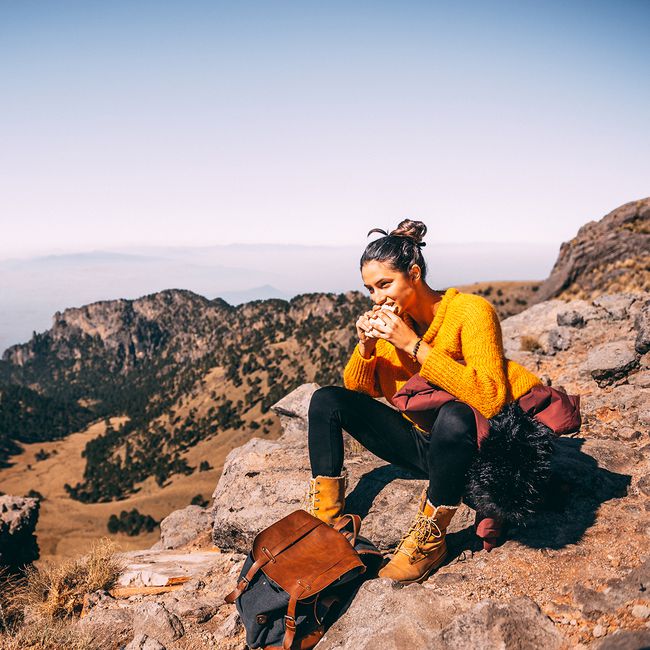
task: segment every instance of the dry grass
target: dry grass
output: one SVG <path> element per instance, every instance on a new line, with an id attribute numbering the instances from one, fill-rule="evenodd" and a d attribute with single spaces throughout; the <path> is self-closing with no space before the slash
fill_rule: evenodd
<path id="1" fill-rule="evenodd" d="M 0 650 L 60 650 L 64 648 L 68 650 L 97 650 L 97 646 L 92 643 L 88 634 L 80 630 L 73 621 L 40 618 L 32 620 L 27 624 L 6 634 L 0 634 Z"/>
<path id="2" fill-rule="evenodd" d="M 107 590 L 115 586 L 117 579 L 124 567 L 123 562 L 115 556 L 115 544 L 107 538 L 103 538 L 94 543 L 87 555 L 57 564 L 45 564 L 39 568 L 32 565 L 26 568 L 24 576 L 17 578 L 0 574 L 0 650 L 52 650 L 64 648 L 71 650 L 90 650 L 95 648 L 88 635 L 78 628 L 73 618 L 82 609 L 84 594 L 102 589 Z"/>
<path id="3" fill-rule="evenodd" d="M 107 538 L 103 538 L 94 543 L 87 555 L 57 564 L 48 563 L 38 568 L 31 566 L 26 569 L 24 585 L 15 591 L 14 600 L 34 617 L 49 620 L 70 617 L 81 612 L 84 594 L 102 589 L 107 590 L 114 586 L 123 568 L 123 562 L 115 557 L 115 544 Z"/>
<path id="4" fill-rule="evenodd" d="M 520 337 L 520 349 L 523 351 L 534 352 L 538 351 L 542 349 L 540 342 L 534 337 L 525 335 Z"/>

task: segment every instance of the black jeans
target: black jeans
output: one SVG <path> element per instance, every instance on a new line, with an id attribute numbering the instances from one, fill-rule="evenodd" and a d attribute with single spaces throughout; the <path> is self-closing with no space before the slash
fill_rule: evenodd
<path id="1" fill-rule="evenodd" d="M 312 476 L 340 476 L 343 465 L 343 428 L 373 454 L 386 461 L 406 469 L 419 477 L 429 479 L 427 495 L 433 505 L 457 505 L 464 494 L 466 473 L 477 451 L 477 437 L 475 419 L 472 409 L 464 402 L 452 401 L 445 404 L 439 409 L 429 437 L 420 431 L 397 411 L 365 394 L 337 386 L 326 386 L 315 391 L 310 402 L 308 441 Z"/>

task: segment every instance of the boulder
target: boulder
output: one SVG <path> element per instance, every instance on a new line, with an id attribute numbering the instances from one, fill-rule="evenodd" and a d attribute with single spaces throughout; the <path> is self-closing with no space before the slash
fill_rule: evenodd
<path id="1" fill-rule="evenodd" d="M 401 650 L 405 648 L 426 648 L 432 650 L 451 650 L 456 648 L 522 650 L 537 648 L 552 650 L 561 648 L 564 640 L 552 623 L 531 599 L 521 598 L 506 602 L 485 600 L 473 605 L 462 600 L 438 595 L 435 590 L 415 584 L 400 588 L 389 581 L 380 579 L 363 584 L 347 611 L 326 633 L 318 647 L 324 650 L 369 650 L 379 647 L 383 650 Z"/>
<path id="2" fill-rule="evenodd" d="M 34 533 L 38 519 L 40 504 L 39 499 L 5 495 L 0 495 L 0 566 L 16 567 L 35 561 L 39 556 L 39 549 Z"/>
<path id="3" fill-rule="evenodd" d="M 496 647 L 505 650 L 526 650 L 536 648 L 547 650 L 559 649 L 564 646 L 564 640 L 549 618 L 543 614 L 537 604 L 528 598 L 523 597 L 505 603 L 488 600 L 480 602 L 470 610 L 457 617 L 441 632 L 439 645 L 434 642 L 429 647 L 438 647 L 451 650 L 455 648 L 471 648 L 475 650 L 491 650 Z"/>
<path id="4" fill-rule="evenodd" d="M 346 613 L 329 629 L 318 645 L 319 650 L 373 650 L 378 647 L 384 650 L 401 650 L 405 648 L 441 648 L 438 633 L 468 607 L 464 602 L 437 595 L 435 591 L 416 584 L 400 588 L 387 579 L 379 579 L 363 584 Z"/>
<path id="5" fill-rule="evenodd" d="M 650 630 L 628 631 L 622 630 L 618 630 L 592 646 L 593 650 L 647 650 L 650 646 Z"/>
<path id="6" fill-rule="evenodd" d="M 597 307 L 603 308 L 606 312 L 609 320 L 622 320 L 626 319 L 628 315 L 628 311 L 636 298 L 635 294 L 623 293 L 616 293 L 612 294 L 605 294 L 598 297 L 593 301 L 593 305 Z"/>
<path id="7" fill-rule="evenodd" d="M 557 324 L 561 326 L 581 328 L 585 326 L 585 318 L 577 309 L 571 309 L 557 314 Z"/>
<path id="8" fill-rule="evenodd" d="M 161 521 L 160 526 L 160 540 L 152 546 L 152 550 L 175 549 L 180 547 L 196 538 L 199 535 L 210 528 L 211 520 L 211 515 L 209 510 L 196 505 L 190 505 L 185 508 L 173 512 Z"/>
<path id="9" fill-rule="evenodd" d="M 504 349 L 506 354 L 509 358 L 534 343 L 541 353 L 553 355 L 557 350 L 554 345 L 563 339 L 569 341 L 570 333 L 569 327 L 560 326 L 558 333 L 551 335 L 558 327 L 558 315 L 567 311 L 567 304 L 560 300 L 549 300 L 542 304 L 536 304 L 522 312 L 503 320 L 501 325 Z"/>
<path id="10" fill-rule="evenodd" d="M 630 372 L 638 367 L 639 363 L 638 358 L 632 346 L 624 341 L 615 341 L 597 346 L 590 351 L 584 367 L 601 388 L 612 384 L 626 377 Z"/>
<path id="11" fill-rule="evenodd" d="M 163 605 L 156 602 L 144 602 L 135 608 L 134 613 L 134 631 L 135 635 L 145 635 L 159 641 L 164 644 L 168 644 L 182 637 L 185 632 L 184 627 L 180 619 Z"/>
<path id="12" fill-rule="evenodd" d="M 104 648 L 121 647 L 133 639 L 133 623 L 134 613 L 130 607 L 125 605 L 121 606 L 105 607 L 99 606 L 92 609 L 78 622 L 82 631 L 88 634 L 94 647 Z"/>

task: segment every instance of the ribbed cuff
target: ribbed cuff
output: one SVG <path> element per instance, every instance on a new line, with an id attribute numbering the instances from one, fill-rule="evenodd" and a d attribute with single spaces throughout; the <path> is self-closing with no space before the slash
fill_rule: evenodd
<path id="1" fill-rule="evenodd" d="M 377 360 L 376 352 L 374 349 L 370 359 L 365 359 L 361 354 L 356 344 L 352 355 L 345 369 L 344 376 L 344 382 L 347 387 L 353 390 L 360 388 L 364 389 L 369 392 L 374 391 L 374 373 Z"/>

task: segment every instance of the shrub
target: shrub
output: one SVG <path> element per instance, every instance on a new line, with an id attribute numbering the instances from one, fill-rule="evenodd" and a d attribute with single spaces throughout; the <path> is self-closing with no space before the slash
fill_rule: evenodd
<path id="1" fill-rule="evenodd" d="M 107 521 L 107 527 L 110 533 L 114 534 L 123 532 L 130 536 L 135 536 L 141 533 L 143 529 L 147 532 L 151 532 L 159 523 L 151 516 L 142 514 L 135 508 L 130 511 L 122 510 L 118 518 L 115 514 L 112 514 Z"/>
<path id="2" fill-rule="evenodd" d="M 203 498 L 202 494 L 198 494 L 193 497 L 191 501 L 191 505 L 197 505 L 202 507 L 206 507 L 209 505 L 209 501 Z"/>
<path id="3" fill-rule="evenodd" d="M 12 604 L 21 608 L 29 614 L 28 618 L 49 620 L 69 618 L 81 612 L 84 594 L 98 590 L 108 590 L 115 586 L 118 578 L 124 567 L 123 561 L 115 557 L 115 544 L 108 539 L 102 538 L 94 543 L 87 555 L 55 564 L 45 563 L 39 568 L 28 566 L 25 570 L 25 582 L 15 590 L 12 596 Z M 34 647 L 55 647 L 37 645 Z M 65 644 L 57 647 L 69 647 Z"/>
<path id="4" fill-rule="evenodd" d="M 47 452 L 42 447 L 35 455 L 35 459 L 36 461 L 40 461 L 45 460 L 51 456 L 51 453 Z"/>
<path id="5" fill-rule="evenodd" d="M 537 338 L 525 335 L 520 338 L 520 349 L 524 351 L 536 352 L 542 349 L 542 346 Z"/>

